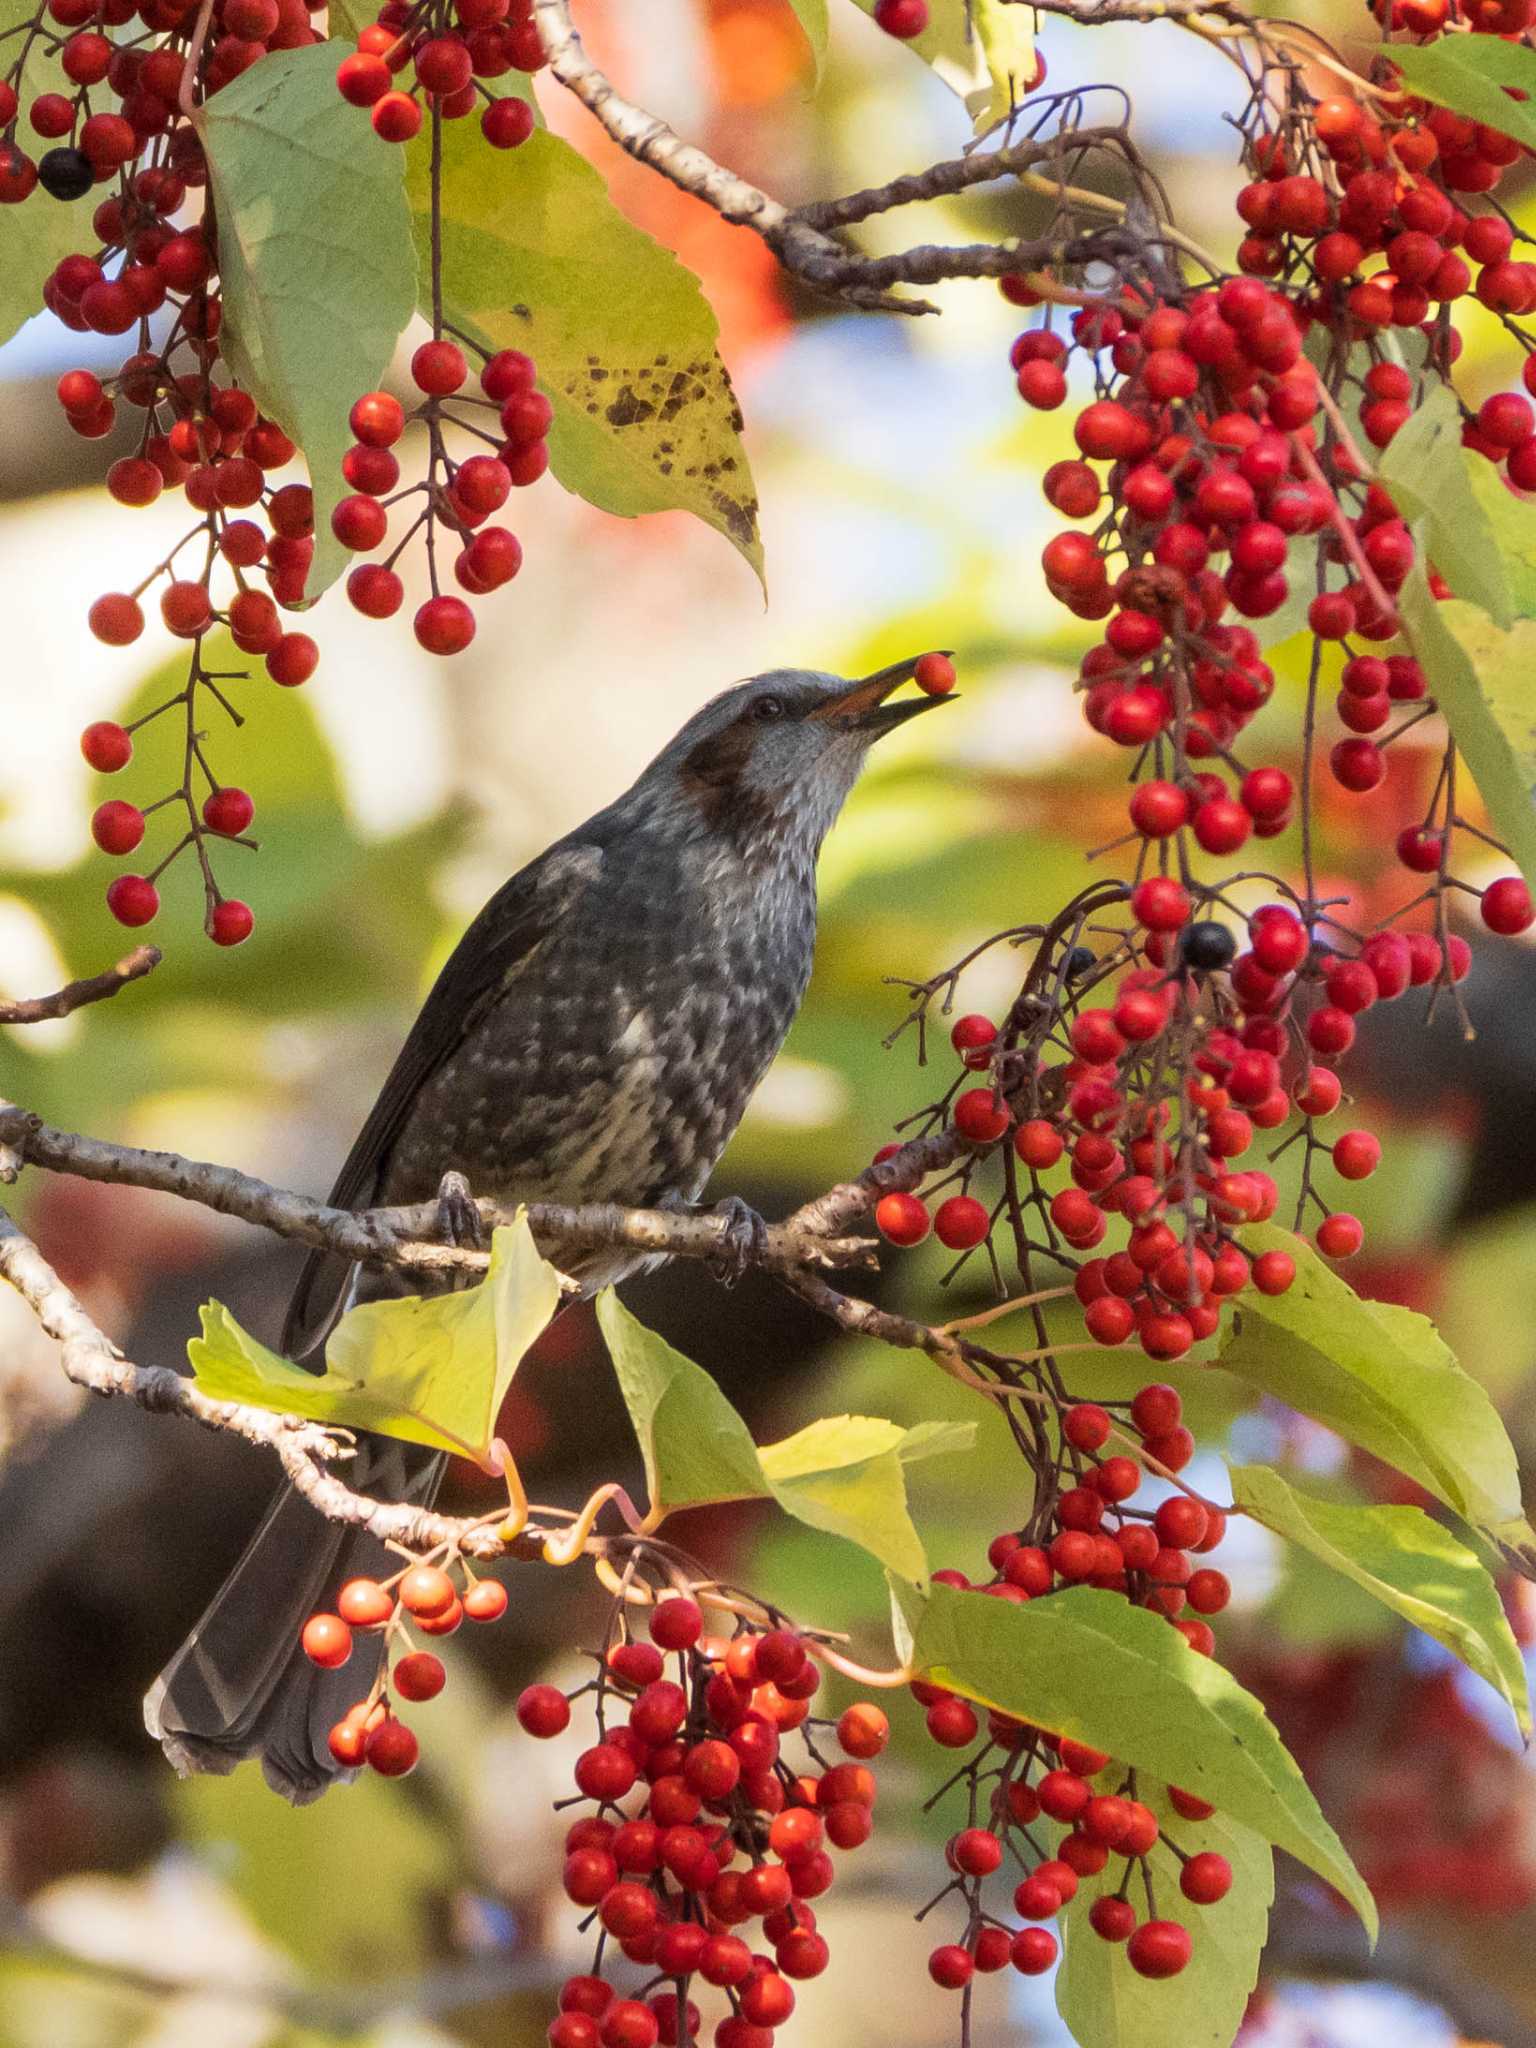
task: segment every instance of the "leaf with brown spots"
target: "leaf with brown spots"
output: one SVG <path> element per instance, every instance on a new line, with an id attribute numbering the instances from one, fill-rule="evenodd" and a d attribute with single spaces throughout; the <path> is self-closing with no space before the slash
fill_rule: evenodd
<path id="1" fill-rule="evenodd" d="M 555 409 L 549 444 L 552 470 L 563 484 L 603 510 L 623 516 L 686 509 L 727 536 L 759 575 L 763 575 L 755 490 L 739 435 L 742 421 L 727 371 L 716 350 L 717 322 L 694 274 L 613 206 L 598 172 L 562 138 L 541 130 L 513 152 L 486 152 L 473 122 L 443 125 L 443 268 L 449 320 L 487 345 L 521 347 L 535 358 L 540 387 Z M 408 182 L 425 285 L 430 272 L 428 159 L 424 139 L 412 148 Z"/>

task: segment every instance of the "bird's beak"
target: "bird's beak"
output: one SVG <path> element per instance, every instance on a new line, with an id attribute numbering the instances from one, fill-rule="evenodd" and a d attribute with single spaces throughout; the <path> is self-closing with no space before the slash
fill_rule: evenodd
<path id="1" fill-rule="evenodd" d="M 886 701 L 897 688 L 913 676 L 920 655 L 906 658 L 850 685 L 810 713 L 809 718 L 832 724 L 846 731 L 865 733 L 877 738 L 919 714 L 951 699 L 943 696 L 922 695 L 893 704 Z"/>

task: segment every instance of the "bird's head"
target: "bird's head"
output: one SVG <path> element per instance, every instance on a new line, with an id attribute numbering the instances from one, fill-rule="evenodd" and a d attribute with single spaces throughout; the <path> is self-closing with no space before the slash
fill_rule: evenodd
<path id="1" fill-rule="evenodd" d="M 635 790 L 660 803 L 687 830 L 726 837 L 743 853 L 785 842 L 803 845 L 813 854 L 843 804 L 874 741 L 946 698 L 925 696 L 888 702 L 899 685 L 914 676 L 916 655 L 856 681 L 808 670 L 775 670 L 747 680 L 715 697 L 691 718 L 642 776 Z"/>

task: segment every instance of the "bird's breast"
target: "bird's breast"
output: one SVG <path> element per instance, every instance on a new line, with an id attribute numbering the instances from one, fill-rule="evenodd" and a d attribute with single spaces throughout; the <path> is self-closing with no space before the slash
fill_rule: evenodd
<path id="1" fill-rule="evenodd" d="M 393 1201 L 425 1198 L 449 1165 L 464 1173 L 476 1191 L 499 1199 L 648 1204 L 667 1198 L 695 1200 L 795 1016 L 809 974 L 815 934 L 814 877 L 790 874 L 747 885 L 738 864 L 702 861 L 667 871 L 638 855 L 624 866 L 618 849 L 610 851 L 604 881 L 508 982 L 424 1090 L 395 1150 L 389 1177 Z"/>

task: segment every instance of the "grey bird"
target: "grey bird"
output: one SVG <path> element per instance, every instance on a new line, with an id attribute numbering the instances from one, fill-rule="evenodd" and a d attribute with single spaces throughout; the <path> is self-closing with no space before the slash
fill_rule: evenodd
<path id="1" fill-rule="evenodd" d="M 795 1017 L 809 977 L 815 940 L 817 855 L 875 740 L 944 698 L 887 699 L 914 672 L 916 656 L 856 682 L 817 672 L 774 670 L 723 692 L 692 717 L 626 793 L 510 878 L 472 923 L 434 984 L 329 1197 L 345 1208 L 431 1200 L 447 1183 L 496 1200 L 686 1207 L 694 1203 Z M 284 1490 L 221 1591 L 146 1697 L 145 1722 L 179 1770 L 227 1772 L 242 1758 L 259 1757 L 269 1783 L 297 1803 L 315 1798 L 342 1770 L 328 1752 L 327 1731 L 370 1682 L 355 1656 L 342 1672 L 318 1671 L 298 1648 L 302 1623 L 350 1577 L 386 1575 L 393 1562 L 372 1537 L 325 1521 L 297 1494 Z M 289 1307 L 283 1346 L 294 1359 L 316 1352 L 345 1304 L 401 1291 L 400 1279 L 314 1253 Z M 373 1498 L 430 1503 L 446 1461 L 438 1454 L 388 1439 L 365 1438 L 348 1479 Z M 574 1262 L 571 1273 L 587 1295 L 646 1265 L 647 1255 L 605 1251 Z M 730 1203 L 733 1226 L 750 1231 L 757 1219 Z"/>

